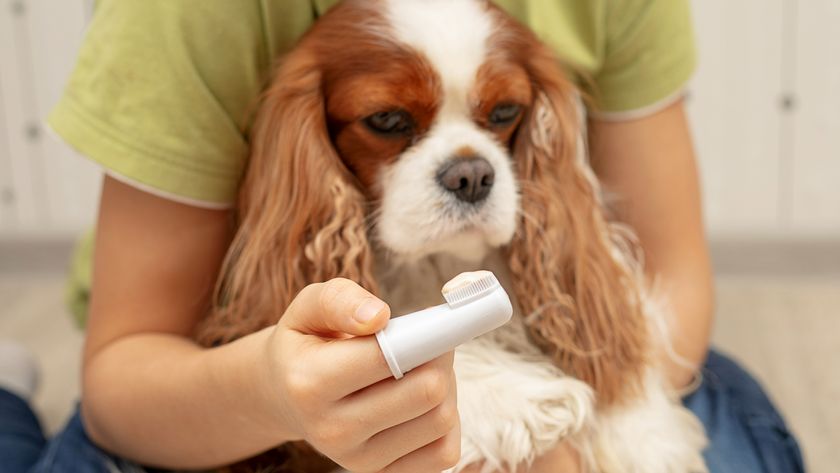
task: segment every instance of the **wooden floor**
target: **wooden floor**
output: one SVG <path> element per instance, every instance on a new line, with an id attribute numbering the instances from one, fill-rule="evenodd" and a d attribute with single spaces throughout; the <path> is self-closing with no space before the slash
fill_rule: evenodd
<path id="1" fill-rule="evenodd" d="M 810 471 L 817 473 L 837 472 L 836 452 L 840 444 L 840 276 L 794 277 L 740 276 L 718 276 L 718 313 L 714 339 L 717 346 L 740 359 L 767 387 L 802 441 Z M 0 273 L 0 337 L 19 339 L 38 354 L 43 368 L 43 383 L 35 402 L 47 428 L 52 431 L 58 429 L 79 395 L 78 371 L 82 336 L 72 325 L 63 305 L 63 281 L 59 275 L 13 276 Z"/>

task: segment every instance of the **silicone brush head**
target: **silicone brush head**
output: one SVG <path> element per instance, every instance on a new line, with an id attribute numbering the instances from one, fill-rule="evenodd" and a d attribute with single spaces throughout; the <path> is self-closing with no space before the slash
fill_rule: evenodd
<path id="1" fill-rule="evenodd" d="M 500 286 L 500 284 L 494 274 L 489 271 L 476 271 L 472 272 L 462 273 L 445 284 L 442 290 L 442 294 L 448 305 L 453 308 L 466 304 L 491 292 Z"/>

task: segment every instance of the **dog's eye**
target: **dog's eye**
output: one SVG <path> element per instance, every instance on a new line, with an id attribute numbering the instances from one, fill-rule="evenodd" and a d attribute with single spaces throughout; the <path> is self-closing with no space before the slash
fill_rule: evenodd
<path id="1" fill-rule="evenodd" d="M 413 127 L 413 122 L 410 115 L 403 110 L 388 111 L 378 112 L 364 119 L 364 123 L 373 131 L 381 134 L 390 135 L 404 135 L 409 133 Z"/>
<path id="2" fill-rule="evenodd" d="M 488 118 L 490 125 L 499 126 L 509 125 L 517 119 L 521 111 L 521 107 L 516 104 L 498 104 L 491 112 Z"/>

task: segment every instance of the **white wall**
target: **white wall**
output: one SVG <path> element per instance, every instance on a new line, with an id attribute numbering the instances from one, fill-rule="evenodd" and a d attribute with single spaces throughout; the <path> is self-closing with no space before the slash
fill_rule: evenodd
<path id="1" fill-rule="evenodd" d="M 72 68 L 92 2 L 88 0 L 0 0 L 0 235 L 47 236 L 74 235 L 92 222 L 98 194 L 99 178 L 97 168 L 74 153 L 50 135 L 44 125 L 44 118 L 61 93 L 64 83 Z"/>
<path id="2" fill-rule="evenodd" d="M 700 160 L 707 222 L 713 237 L 840 237 L 840 27 L 840 0 L 693 0 L 700 53 L 700 66 L 692 88 L 690 108 Z M 99 170 L 46 134 L 41 121 L 57 98 L 71 68 L 91 2 L 87 0 L 0 0 L 0 215 L 0 234 L 47 236 L 73 234 L 92 223 L 98 191 Z"/>
<path id="3" fill-rule="evenodd" d="M 700 65 L 692 89 L 691 111 L 702 173 L 706 216 L 712 235 L 719 237 L 840 237 L 840 27 L 840 0 L 694 0 L 695 21 L 700 49 Z"/>

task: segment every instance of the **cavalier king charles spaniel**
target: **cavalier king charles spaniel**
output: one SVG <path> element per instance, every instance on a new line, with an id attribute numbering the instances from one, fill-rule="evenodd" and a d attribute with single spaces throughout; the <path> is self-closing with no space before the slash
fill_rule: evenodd
<path id="1" fill-rule="evenodd" d="M 354 280 L 389 303 L 395 315 L 438 304 L 443 283 L 463 270 L 492 269 L 513 298 L 516 314 L 507 326 L 460 346 L 455 361 L 462 429 L 462 458 L 455 472 L 471 464 L 485 471 L 526 470 L 534 459 L 566 442 L 578 451 L 585 471 L 604 473 L 682 473 L 707 471 L 700 453 L 706 443 L 702 426 L 666 385 L 662 367 L 654 355 L 668 341 L 661 328 L 663 306 L 646 286 L 637 246 L 629 229 L 607 219 L 599 184 L 586 160 L 579 96 L 554 53 L 528 29 L 486 0 L 345 0 L 324 15 L 281 62 L 263 98 L 251 135 L 251 156 L 238 203 L 238 231 L 225 264 L 217 308 L 200 327 L 197 339 L 208 345 L 223 343 L 278 322 L 278 307 L 285 307 L 305 285 L 338 277 Z M 285 462 L 304 457 L 302 446 L 286 447 Z"/>

